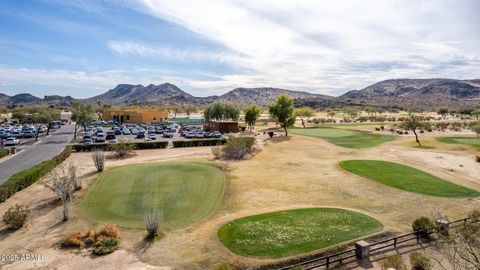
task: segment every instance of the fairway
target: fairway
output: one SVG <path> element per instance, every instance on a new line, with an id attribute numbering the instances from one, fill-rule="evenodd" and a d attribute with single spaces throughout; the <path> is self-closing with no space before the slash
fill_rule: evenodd
<path id="1" fill-rule="evenodd" d="M 218 230 L 218 236 L 221 242 L 234 253 L 245 256 L 268 258 L 278 258 L 305 253 L 371 234 L 382 230 L 383 226 L 379 221 L 360 213 L 336 208 L 308 208 L 301 209 L 273 212 L 241 218 L 224 225 Z"/>
<path id="2" fill-rule="evenodd" d="M 134 228 L 143 228 L 144 211 L 148 209 L 161 208 L 164 212 L 164 221 L 161 226 L 168 229 L 184 227 L 209 216 L 218 206 L 223 196 L 225 176 L 221 170 L 208 164 L 194 163 L 170 162 L 166 163 L 154 163 L 123 166 L 108 170 L 101 174 L 82 202 L 81 207 L 87 216 L 99 222 L 118 224 L 122 226 Z"/>
<path id="3" fill-rule="evenodd" d="M 472 146 L 478 148 L 480 148 L 480 138 L 474 137 L 437 137 L 436 139 L 441 142 L 443 143 L 452 144 L 460 144 Z"/>
<path id="4" fill-rule="evenodd" d="M 391 162 L 374 160 L 349 160 L 340 162 L 340 166 L 344 169 L 358 175 L 386 185 L 407 191 L 422 194 L 440 197 L 459 198 L 478 197 L 480 193 L 476 191 L 447 181 L 417 169 L 401 164 Z"/>
<path id="5" fill-rule="evenodd" d="M 354 148 L 367 148 L 377 146 L 383 143 L 394 140 L 396 137 L 389 135 L 373 134 L 368 132 L 352 130 L 341 129 L 333 128 L 294 128 L 296 129 L 291 129 L 291 133 L 301 135 L 320 138 L 325 140 L 336 145 L 345 147 Z"/>

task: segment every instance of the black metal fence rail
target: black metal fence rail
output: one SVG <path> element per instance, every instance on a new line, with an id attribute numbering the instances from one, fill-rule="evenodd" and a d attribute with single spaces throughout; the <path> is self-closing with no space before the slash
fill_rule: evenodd
<path id="1" fill-rule="evenodd" d="M 326 269 L 338 263 L 344 263 L 349 262 L 349 260 L 356 257 L 356 248 L 352 248 L 347 250 L 333 254 L 328 255 L 317 258 L 311 259 L 294 264 L 279 268 L 279 270 L 287 270 L 298 267 L 303 270 L 310 270 L 325 267 Z M 389 248 L 395 248 L 400 244 L 414 240 L 419 242 L 421 237 L 425 237 L 440 231 L 437 227 L 432 229 L 425 229 L 393 237 L 383 240 L 371 243 L 370 248 L 371 253 Z M 468 217 L 463 219 L 453 221 L 448 223 L 448 228 L 450 229 L 458 227 L 473 219 L 474 223 L 480 220 Z"/>

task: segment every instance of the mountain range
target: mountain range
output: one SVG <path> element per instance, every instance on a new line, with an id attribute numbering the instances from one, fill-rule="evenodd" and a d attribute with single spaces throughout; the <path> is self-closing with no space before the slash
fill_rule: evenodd
<path id="1" fill-rule="evenodd" d="M 465 108 L 475 108 L 480 107 L 480 80 L 426 79 L 393 79 L 379 82 L 362 89 L 349 91 L 338 97 L 277 88 L 236 88 L 220 96 L 196 97 L 169 83 L 157 85 L 151 84 L 147 86 L 140 85 L 120 84 L 104 93 L 90 98 L 80 100 L 69 96 L 47 96 L 40 98 L 27 93 L 10 96 L 0 93 L 0 104 L 5 106 L 41 104 L 49 105 L 68 106 L 77 101 L 82 101 L 93 104 L 98 102 L 111 105 L 192 105 L 203 106 L 218 101 L 234 103 L 240 105 L 257 104 L 261 106 L 266 106 L 274 101 L 277 96 L 284 94 L 294 98 L 296 106 L 307 106 L 319 108 L 361 105 L 402 108 L 429 109 L 436 109 L 442 107 L 454 109 Z"/>

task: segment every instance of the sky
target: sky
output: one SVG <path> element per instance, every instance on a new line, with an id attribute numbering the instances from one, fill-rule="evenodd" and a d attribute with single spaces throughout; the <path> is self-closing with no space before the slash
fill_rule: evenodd
<path id="1" fill-rule="evenodd" d="M 339 95 L 349 90 L 360 89 L 380 80 L 402 78 L 435 78 L 480 79 L 480 1 L 476 0 L 269 0 L 55 0 L 0 0 L 0 93 L 11 95 L 28 92 L 40 97 L 47 95 L 70 95 L 76 98 L 84 98 L 100 94 L 122 83 L 149 85 L 169 82 L 196 96 L 205 96 L 221 94 L 238 87 L 275 87 L 333 95 Z"/>

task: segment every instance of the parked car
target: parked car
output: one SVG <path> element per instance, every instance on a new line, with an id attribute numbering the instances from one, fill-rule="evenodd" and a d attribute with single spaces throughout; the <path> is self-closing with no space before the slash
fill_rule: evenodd
<path id="1" fill-rule="evenodd" d="M 4 143 L 4 146 L 14 146 L 19 144 L 20 142 L 20 140 L 14 137 L 10 137 L 6 139 Z"/>
<path id="2" fill-rule="evenodd" d="M 108 141 L 110 143 L 116 143 L 118 142 L 115 135 L 114 136 L 113 132 L 109 132 L 108 134 L 107 132 L 106 141 Z"/>
<path id="3" fill-rule="evenodd" d="M 91 137 L 85 136 L 87 137 L 83 139 L 83 144 L 86 145 L 93 144 L 93 141 Z"/>
<path id="4" fill-rule="evenodd" d="M 204 137 L 207 138 L 212 138 L 213 137 L 213 133 L 211 132 L 204 132 Z"/>
<path id="5" fill-rule="evenodd" d="M 22 131 L 16 130 L 14 130 L 14 131 L 10 133 L 12 137 L 19 138 L 20 138 L 24 135 L 20 132 Z"/>
<path id="6" fill-rule="evenodd" d="M 139 139 L 144 139 L 145 137 L 145 133 L 143 132 L 138 132 L 136 138 Z"/>
<path id="7" fill-rule="evenodd" d="M 174 132 L 172 130 L 168 129 L 166 129 L 165 131 L 164 129 L 163 136 L 165 138 L 173 138 Z"/>
<path id="8" fill-rule="evenodd" d="M 106 141 L 106 138 L 104 134 L 102 133 L 97 133 L 97 134 L 95 142 L 101 142 L 99 143 L 104 142 Z"/>
<path id="9" fill-rule="evenodd" d="M 156 134 L 154 133 L 149 133 L 148 136 L 148 140 L 156 140 Z"/>
<path id="10" fill-rule="evenodd" d="M 214 131 L 212 135 L 213 138 L 221 138 L 222 137 L 222 133 L 221 133 L 218 131 Z"/>
<path id="11" fill-rule="evenodd" d="M 202 131 L 199 131 L 195 132 L 195 138 L 204 138 L 204 132 Z"/>
<path id="12" fill-rule="evenodd" d="M 114 131 L 113 129 L 114 135 L 122 135 L 122 131 L 118 128 L 115 128 Z"/>
<path id="13" fill-rule="evenodd" d="M 24 134 L 23 132 L 23 137 L 26 138 L 35 138 L 36 135 L 34 131 L 31 131 L 27 130 L 27 132 L 26 130 Z"/>
<path id="14" fill-rule="evenodd" d="M 185 135 L 185 137 L 191 139 L 189 138 L 194 138 L 195 136 L 195 132 L 193 131 L 189 131 L 191 132 L 187 132 Z"/>
<path id="15" fill-rule="evenodd" d="M 131 133 L 129 129 L 128 128 L 124 128 L 122 132 L 124 136 L 125 135 L 130 135 Z"/>

